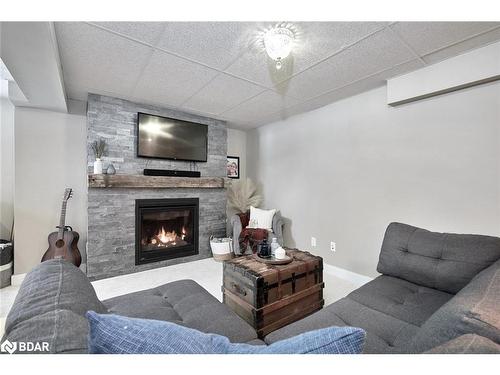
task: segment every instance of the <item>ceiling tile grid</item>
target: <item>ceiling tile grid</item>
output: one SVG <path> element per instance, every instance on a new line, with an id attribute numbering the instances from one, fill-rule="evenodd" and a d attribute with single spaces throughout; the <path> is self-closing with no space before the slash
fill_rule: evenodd
<path id="1" fill-rule="evenodd" d="M 220 114 L 260 93 L 265 90 L 261 87 L 244 80 L 230 76 L 221 72 L 211 81 L 199 91 L 182 104 L 183 108 L 206 112 L 212 114 Z"/>
<path id="2" fill-rule="evenodd" d="M 461 41 L 496 27 L 500 26 L 500 22 L 400 22 L 392 26 L 393 30 L 397 32 L 420 56 L 424 55 L 444 47 Z"/>
<path id="3" fill-rule="evenodd" d="M 290 116 L 322 107 L 328 104 L 348 97 L 363 92 L 382 86 L 387 79 L 424 67 L 424 63 L 420 59 L 415 59 L 376 73 L 356 81 L 350 83 L 317 96 L 308 100 L 303 101 L 291 107 L 286 108 L 286 115 Z"/>
<path id="4" fill-rule="evenodd" d="M 415 58 L 412 52 L 388 29 L 384 29 L 335 55 L 310 69 L 297 75 L 290 80 L 280 85 L 282 91 L 296 98 L 306 100 L 336 88 L 341 87 L 382 70 L 392 67 Z"/>
<path id="5" fill-rule="evenodd" d="M 295 46 L 291 54 L 284 62 L 283 68 L 279 71 L 275 69 L 275 62 L 268 57 L 261 43 L 256 42 L 251 45 L 248 51 L 227 68 L 226 72 L 242 77 L 271 89 L 299 72 L 303 71 L 344 48 L 383 28 L 388 23 L 378 22 L 297 22 L 291 27 L 296 36 Z"/>
<path id="6" fill-rule="evenodd" d="M 262 118 L 264 118 L 268 115 L 299 103 L 297 99 L 281 95 L 273 91 L 269 90 L 260 94 L 221 114 L 222 117 L 236 121 L 240 120 L 244 122 L 257 122 Z"/>
<path id="7" fill-rule="evenodd" d="M 387 22 L 298 22 L 296 27 L 298 36 L 294 53 L 300 58 L 303 56 L 310 56 L 309 61 L 316 62 L 320 61 L 345 48 L 357 42 L 382 29 L 390 23 Z"/>
<path id="8" fill-rule="evenodd" d="M 143 68 L 148 62 L 153 50 L 148 47 L 123 38 L 119 36 L 102 31 L 84 23 L 56 23 L 56 31 L 64 79 L 65 83 L 76 87 L 81 86 L 103 91 L 116 92 L 125 95 L 130 95 L 135 84 L 141 74 Z"/>
<path id="9" fill-rule="evenodd" d="M 83 100 L 91 92 L 173 108 L 227 120 L 230 124 L 244 128 L 254 127 L 327 104 L 383 84 L 384 80 L 500 40 L 500 22 L 297 22 L 289 25 L 297 36 L 294 49 L 279 71 L 263 49 L 262 33 L 277 22 L 65 22 L 55 24 L 66 90 L 69 98 Z"/>
<path id="10" fill-rule="evenodd" d="M 152 46 L 156 45 L 166 26 L 166 23 L 162 22 L 91 22 L 89 23 L 133 39 Z"/>
<path id="11" fill-rule="evenodd" d="M 156 50 L 141 75 L 133 92 L 134 97 L 145 97 L 153 100 L 167 103 L 172 106 L 178 106 L 197 92 L 213 78 L 216 76 L 217 72 L 211 69 L 160 51 Z"/>
<path id="12" fill-rule="evenodd" d="M 433 64 L 441 61 L 450 57 L 458 55 L 467 52 L 476 48 L 479 46 L 484 46 L 500 40 L 500 26 L 492 30 L 481 34 L 476 36 L 440 49 L 425 55 L 421 58 L 428 64 Z"/>
<path id="13" fill-rule="evenodd" d="M 242 22 L 169 22 L 165 24 L 165 29 L 155 47 L 180 55 L 216 69 L 223 70 L 252 45 L 255 32 L 255 27 L 254 23 Z"/>

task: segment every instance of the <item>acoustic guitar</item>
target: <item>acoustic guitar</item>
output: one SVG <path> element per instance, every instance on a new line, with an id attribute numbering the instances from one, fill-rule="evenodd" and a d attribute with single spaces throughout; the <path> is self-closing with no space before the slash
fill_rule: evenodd
<path id="1" fill-rule="evenodd" d="M 41 262 L 42 262 L 52 259 L 58 259 L 62 258 L 72 263 L 77 267 L 79 267 L 81 263 L 81 255 L 77 246 L 79 238 L 79 234 L 77 232 L 73 231 L 71 227 L 65 225 L 65 221 L 67 205 L 68 200 L 72 197 L 73 193 L 72 188 L 66 188 L 63 197 L 60 217 L 60 221 L 57 232 L 50 233 L 48 237 L 49 247 L 43 256 Z"/>

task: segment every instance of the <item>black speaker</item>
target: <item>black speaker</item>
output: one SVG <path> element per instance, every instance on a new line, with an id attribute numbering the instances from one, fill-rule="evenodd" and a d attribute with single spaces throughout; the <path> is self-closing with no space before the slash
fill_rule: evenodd
<path id="1" fill-rule="evenodd" d="M 181 177 L 201 177 L 201 173 L 198 171 L 191 171 L 173 170 L 151 169 L 144 169 L 144 175 L 153 176 L 160 176 Z"/>

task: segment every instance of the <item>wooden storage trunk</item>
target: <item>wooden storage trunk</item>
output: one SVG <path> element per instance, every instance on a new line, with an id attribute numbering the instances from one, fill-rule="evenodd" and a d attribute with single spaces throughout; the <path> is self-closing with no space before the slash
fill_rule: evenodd
<path id="1" fill-rule="evenodd" d="M 322 274 L 323 266 L 322 258 L 303 251 L 287 249 L 287 255 L 292 256 L 294 260 L 290 263 L 285 265 L 268 265 L 255 260 L 252 255 L 236 258 L 224 263 L 222 292 L 224 303 L 229 306 L 232 310 L 254 327 L 261 338 L 269 333 L 295 321 L 322 308 L 324 303 L 323 296 L 323 278 Z"/>

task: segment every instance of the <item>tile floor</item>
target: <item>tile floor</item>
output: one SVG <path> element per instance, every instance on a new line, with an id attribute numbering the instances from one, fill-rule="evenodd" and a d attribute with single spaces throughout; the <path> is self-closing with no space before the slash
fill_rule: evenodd
<path id="1" fill-rule="evenodd" d="M 215 261 L 211 258 L 193 262 L 181 264 L 105 279 L 99 280 L 92 283 L 96 291 L 98 298 L 102 300 L 124 294 L 154 287 L 170 282 L 183 279 L 193 279 L 218 299 L 222 301 L 221 283 L 222 285 L 222 264 Z M 347 280 L 325 269 L 324 274 L 325 287 L 324 292 L 325 305 L 330 304 L 343 297 L 361 285 L 351 280 Z M 20 286 L 10 286 L 0 290 L 0 337 L 3 333 L 5 319 L 13 303 Z"/>

